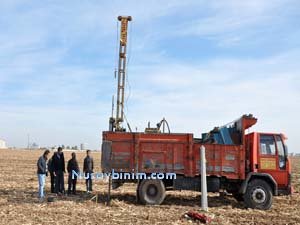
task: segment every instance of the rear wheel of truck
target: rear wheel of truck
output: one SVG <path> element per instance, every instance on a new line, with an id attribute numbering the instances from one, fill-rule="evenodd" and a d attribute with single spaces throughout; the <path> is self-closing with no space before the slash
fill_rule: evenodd
<path id="1" fill-rule="evenodd" d="M 270 209 L 272 205 L 273 197 L 272 190 L 270 186 L 266 181 L 258 179 L 256 179 L 251 181 L 248 185 L 246 192 L 244 195 L 244 201 L 246 206 L 250 208 L 257 209 L 266 210 Z"/>
<path id="2" fill-rule="evenodd" d="M 165 197 L 165 188 L 164 183 L 160 180 L 153 180 L 149 179 L 149 180 L 146 179 L 140 182 L 138 189 L 139 199 L 141 203 L 151 205 L 158 205 L 162 203 Z"/>

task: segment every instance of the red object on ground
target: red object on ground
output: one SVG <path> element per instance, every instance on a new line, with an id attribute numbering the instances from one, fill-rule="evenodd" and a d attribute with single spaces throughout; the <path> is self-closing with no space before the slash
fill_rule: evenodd
<path id="1" fill-rule="evenodd" d="M 189 212 L 184 215 L 186 215 L 195 220 L 199 220 L 201 222 L 206 224 L 211 222 L 212 221 L 211 217 L 205 215 L 197 212 L 191 211 L 189 211 Z"/>

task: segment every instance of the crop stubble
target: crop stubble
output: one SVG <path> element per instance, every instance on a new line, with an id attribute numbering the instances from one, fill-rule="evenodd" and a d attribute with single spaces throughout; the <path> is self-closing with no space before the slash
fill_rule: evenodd
<path id="1" fill-rule="evenodd" d="M 135 191 L 135 185 L 131 184 L 127 184 L 117 190 L 112 191 L 112 199 L 110 208 L 105 205 L 105 194 L 107 190 L 107 182 L 98 180 L 94 182 L 94 190 L 99 193 L 99 204 L 89 200 L 91 196 L 84 194 L 85 184 L 83 180 L 78 181 L 78 190 L 79 194 L 75 197 L 60 197 L 55 202 L 49 203 L 39 203 L 37 199 L 37 189 L 36 160 L 42 153 L 41 151 L 25 150 L 0 150 L 0 224 L 119 224 L 191 224 L 192 222 L 180 217 L 189 210 L 200 211 L 200 198 L 199 193 L 187 191 L 171 191 L 167 193 L 167 196 L 163 204 L 159 206 L 145 206 L 136 204 Z M 213 222 L 210 224 L 249 224 L 256 225 L 274 224 L 278 225 L 289 224 L 300 224 L 300 158 L 292 158 L 293 168 L 293 183 L 296 193 L 292 196 L 285 196 L 275 197 L 272 209 L 268 211 L 262 211 L 249 209 L 245 209 L 242 203 L 238 203 L 230 196 L 226 196 L 221 198 L 215 194 L 209 194 L 209 215 L 213 217 Z M 92 152 L 96 166 L 95 171 L 100 171 L 100 152 Z M 81 169 L 85 152 L 76 152 Z M 50 184 L 49 177 L 46 181 L 46 190 L 49 194 Z M 66 162 L 70 157 L 71 152 L 65 152 Z"/>

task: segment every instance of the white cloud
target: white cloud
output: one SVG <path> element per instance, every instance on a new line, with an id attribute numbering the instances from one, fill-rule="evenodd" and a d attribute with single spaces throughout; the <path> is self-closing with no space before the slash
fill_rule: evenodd
<path id="1" fill-rule="evenodd" d="M 179 132 L 192 132 L 198 135 L 207 131 L 215 126 L 224 124 L 244 114 L 251 113 L 258 117 L 259 121 L 255 129 L 259 131 L 283 132 L 290 137 L 290 151 L 300 151 L 296 136 L 300 124 L 297 119 L 300 109 L 300 95 L 299 91 L 300 81 L 300 69 L 297 61 L 300 52 L 298 48 L 297 54 L 293 51 L 282 55 L 257 60 L 219 59 L 207 64 L 169 64 L 160 64 L 154 67 L 145 67 L 142 79 L 139 71 L 131 75 L 132 93 L 129 102 L 128 117 L 132 122 L 132 126 L 138 126 L 139 130 L 143 130 L 146 125 L 146 121 L 151 120 L 153 125 L 164 116 L 168 119 L 174 131 Z"/>
<path id="2" fill-rule="evenodd" d="M 289 23 L 289 19 L 288 12 L 292 15 L 296 14 L 295 9 L 299 4 L 296 0 L 282 1 L 277 0 L 269 1 L 256 0 L 250 1 L 241 1 L 237 0 L 223 1 L 218 1 L 216 0 L 207 2 L 197 1 L 192 7 L 189 7 L 189 13 L 197 15 L 192 17 L 188 20 L 174 22 L 168 26 L 154 31 L 149 38 L 150 40 L 175 38 L 176 37 L 185 37 L 189 36 L 198 37 L 202 39 L 208 39 L 213 41 L 219 45 L 219 47 L 230 47 L 239 44 L 244 40 L 250 39 L 251 43 L 266 39 L 266 32 L 269 31 L 270 33 L 280 25 Z M 182 7 L 182 15 L 184 11 L 185 7 Z"/>

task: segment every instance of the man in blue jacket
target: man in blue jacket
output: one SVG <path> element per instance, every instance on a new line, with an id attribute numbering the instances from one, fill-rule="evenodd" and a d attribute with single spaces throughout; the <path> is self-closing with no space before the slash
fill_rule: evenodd
<path id="1" fill-rule="evenodd" d="M 39 188 L 38 193 L 39 191 L 39 196 L 40 200 L 42 200 L 44 199 L 44 195 L 45 179 L 47 172 L 47 164 L 48 156 L 50 152 L 49 150 L 46 150 L 42 156 L 40 157 L 39 158 L 37 162 L 37 170 L 38 180 Z"/>

